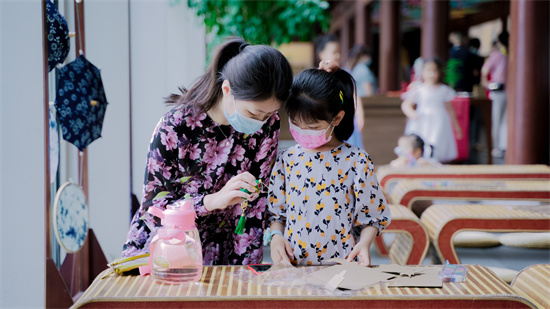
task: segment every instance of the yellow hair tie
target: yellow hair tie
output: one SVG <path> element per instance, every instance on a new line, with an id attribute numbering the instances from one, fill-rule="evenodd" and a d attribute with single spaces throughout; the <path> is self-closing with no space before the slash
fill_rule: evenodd
<path id="1" fill-rule="evenodd" d="M 339 96 L 342 102 L 343 105 L 344 103 L 343 93 L 341 90 L 339 93 Z"/>

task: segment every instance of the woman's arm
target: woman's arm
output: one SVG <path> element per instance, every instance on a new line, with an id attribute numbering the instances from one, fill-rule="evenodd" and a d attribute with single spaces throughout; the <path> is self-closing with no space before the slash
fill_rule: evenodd
<path id="1" fill-rule="evenodd" d="M 457 139 L 462 139 L 462 131 L 460 126 L 456 117 L 456 115 L 452 106 L 452 104 L 450 101 L 445 103 L 445 107 L 450 117 L 456 136 Z"/>
<path id="2" fill-rule="evenodd" d="M 356 106 L 355 117 L 355 122 L 356 126 L 359 131 L 362 131 L 364 124 L 365 118 L 363 104 L 361 97 L 357 96 L 356 95 L 357 108 Z"/>

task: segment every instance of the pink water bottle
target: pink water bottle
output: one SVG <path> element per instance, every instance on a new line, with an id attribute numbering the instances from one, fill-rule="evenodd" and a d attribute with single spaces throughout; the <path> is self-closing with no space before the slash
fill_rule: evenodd
<path id="1" fill-rule="evenodd" d="M 142 275 L 146 274 L 149 270 L 156 280 L 168 283 L 180 283 L 200 280 L 202 275 L 202 248 L 198 231 L 195 224 L 195 214 L 191 199 L 184 199 L 186 200 L 176 202 L 170 205 L 163 211 L 155 207 L 149 207 L 148 212 L 160 218 L 162 226 L 152 241 L 150 247 L 149 267 L 145 267 L 140 270 Z"/>

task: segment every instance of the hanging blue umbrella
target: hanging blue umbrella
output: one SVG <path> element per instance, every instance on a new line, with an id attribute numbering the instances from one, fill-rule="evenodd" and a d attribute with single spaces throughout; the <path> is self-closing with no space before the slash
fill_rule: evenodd
<path id="1" fill-rule="evenodd" d="M 99 69 L 92 64 L 82 54 L 74 61 L 59 69 L 59 76 L 57 86 L 57 95 L 55 104 L 62 130 L 63 138 L 67 141 L 73 143 L 81 152 L 92 142 L 101 136 L 102 126 L 107 105 L 107 100 L 105 94 Z"/>
<path id="2" fill-rule="evenodd" d="M 54 4 L 50 0 L 46 0 L 46 7 L 47 40 L 48 54 L 48 71 L 51 71 L 56 65 L 64 62 L 70 50 L 70 41 L 68 25 L 66 20 L 59 12 Z"/>

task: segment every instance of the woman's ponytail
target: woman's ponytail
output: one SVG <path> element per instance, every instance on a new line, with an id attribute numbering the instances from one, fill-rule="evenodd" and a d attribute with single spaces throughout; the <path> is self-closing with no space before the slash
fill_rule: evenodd
<path id="1" fill-rule="evenodd" d="M 222 84 L 224 80 L 228 80 L 233 94 L 236 99 L 248 101 L 264 101 L 273 97 L 282 102 L 286 101 L 292 82 L 292 71 L 290 65 L 284 56 L 277 50 L 269 46 L 257 45 L 251 46 L 241 38 L 233 37 L 218 47 L 207 70 L 188 91 L 180 88 L 182 95 L 172 94 L 165 102 L 175 104 L 187 104 L 195 107 L 201 112 L 207 112 L 222 98 Z"/>
<path id="2" fill-rule="evenodd" d="M 179 88 L 182 94 L 171 94 L 166 100 L 166 104 L 189 104 L 195 106 L 202 112 L 208 111 L 218 100 L 222 93 L 221 86 L 223 81 L 220 77 L 223 69 L 228 62 L 242 51 L 244 47 L 248 45 L 242 38 L 232 37 L 218 47 L 206 71 L 195 83 L 192 87 L 188 90 L 183 87 Z"/>

